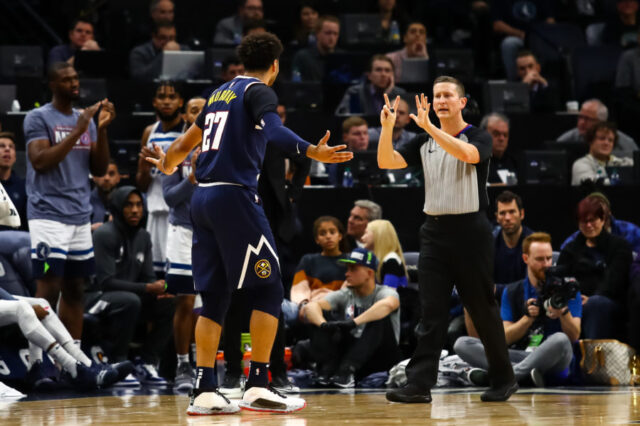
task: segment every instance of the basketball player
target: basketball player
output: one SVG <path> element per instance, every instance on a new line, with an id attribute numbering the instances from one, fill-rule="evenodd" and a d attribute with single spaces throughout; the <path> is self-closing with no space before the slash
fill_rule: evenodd
<path id="1" fill-rule="evenodd" d="M 91 213 L 89 175 L 104 176 L 109 162 L 109 153 L 107 128 L 116 116 L 113 104 L 105 98 L 81 111 L 72 107 L 79 96 L 79 77 L 73 66 L 65 62 L 52 64 L 48 74 L 48 81 L 52 94 L 51 102 L 31 111 L 26 115 L 23 126 L 28 157 L 26 187 L 28 198 L 28 218 L 31 241 L 33 275 L 37 283 L 36 296 L 47 300 L 52 307 L 57 304 L 60 318 L 79 347 L 82 333 L 84 308 L 83 297 L 84 280 L 96 272 L 91 233 Z M 112 367 L 104 365 L 94 365 L 104 370 Z M 93 364 L 86 358 L 87 367 Z M 96 124 L 92 118 L 97 115 L 98 120 Z"/>
<path id="2" fill-rule="evenodd" d="M 196 183 L 194 166 L 200 149 L 196 148 L 178 168 L 178 172 L 163 178 L 163 195 L 169 207 L 169 226 L 167 238 L 167 273 L 166 280 L 168 293 L 177 295 L 173 326 L 174 332 L 174 339 L 177 356 L 177 367 L 174 383 L 174 389 L 183 392 L 192 390 L 195 374 L 189 362 L 189 348 L 194 329 L 194 317 L 193 310 L 195 298 L 195 292 L 192 274 L 192 261 L 191 257 L 192 237 L 193 233 L 190 216 L 190 207 L 191 199 Z M 201 97 L 194 97 L 187 102 L 185 112 L 183 116 L 185 121 L 185 130 L 192 125 L 204 107 L 206 100 Z"/>
<path id="3" fill-rule="evenodd" d="M 276 332 L 283 292 L 274 240 L 257 193 L 257 181 L 267 141 L 274 143 L 285 152 L 297 153 L 322 162 L 344 162 L 352 158 L 352 152 L 340 152 L 346 145 L 328 147 L 329 132 L 315 145 L 311 145 L 283 126 L 276 111 L 277 97 L 271 87 L 279 72 L 279 56 L 283 49 L 279 39 L 270 33 L 246 36 L 238 48 L 238 54 L 246 69 L 246 75 L 238 76 L 221 86 L 211 94 L 204 109 L 193 126 L 173 143 L 165 155 L 159 147 L 155 148 L 157 158 L 147 158 L 161 171 L 171 174 L 195 147 L 202 142 L 196 173 L 198 185 L 192 197 L 191 214 L 194 229 L 193 244 L 193 273 L 196 289 L 202 297 L 203 305 L 196 327 L 197 366 L 196 383 L 187 413 L 194 415 L 235 413 L 241 408 L 252 411 L 275 412 L 292 412 L 303 408 L 307 405 L 303 399 L 283 396 L 269 387 L 267 365 Z M 250 371 L 242 401 L 237 405 L 218 392 L 214 367 L 221 329 L 232 291 L 239 288 L 246 288 L 252 311 L 250 326 L 252 353 Z"/>
<path id="4" fill-rule="evenodd" d="M 149 213 L 147 224 L 147 230 L 151 235 L 154 270 L 158 278 L 164 278 L 166 255 L 166 244 L 168 224 L 169 208 L 164 199 L 162 191 L 162 174 L 142 158 L 149 152 L 144 149 L 153 149 L 154 145 L 166 150 L 169 146 L 184 130 L 184 123 L 181 112 L 184 102 L 179 89 L 175 83 L 170 81 L 161 81 L 157 87 L 152 103 L 158 118 L 157 122 L 148 126 L 144 130 L 141 141 L 142 154 L 138 166 L 138 171 L 136 175 L 136 184 L 139 190 L 147 193 L 147 205 Z"/>

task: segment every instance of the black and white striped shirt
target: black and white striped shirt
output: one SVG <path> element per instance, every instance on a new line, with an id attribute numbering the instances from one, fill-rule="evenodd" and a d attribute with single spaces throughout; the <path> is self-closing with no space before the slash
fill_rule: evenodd
<path id="1" fill-rule="evenodd" d="M 417 136 L 398 151 L 410 166 L 422 165 L 424 171 L 425 185 L 425 196 L 424 213 L 435 216 L 471 213 L 487 209 L 488 205 L 487 182 L 489 163 L 492 151 L 492 137 L 485 131 L 470 125 L 454 136 L 477 147 L 481 160 L 476 164 L 469 164 L 457 159 L 448 153 L 430 136 L 426 133 Z"/>

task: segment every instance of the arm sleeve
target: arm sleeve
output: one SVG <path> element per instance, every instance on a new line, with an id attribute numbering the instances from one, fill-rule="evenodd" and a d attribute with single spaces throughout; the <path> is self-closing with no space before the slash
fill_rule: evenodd
<path id="1" fill-rule="evenodd" d="M 146 283 L 133 282 L 116 278 L 116 258 L 114 254 L 116 250 L 116 243 L 112 234 L 110 234 L 113 230 L 104 225 L 94 232 L 93 238 L 96 267 L 96 281 L 101 290 L 106 291 L 120 290 L 129 291 L 137 293 L 144 293 Z"/>
<path id="2" fill-rule="evenodd" d="M 165 175 L 162 181 L 163 194 L 165 201 L 169 207 L 174 208 L 183 203 L 189 201 L 193 193 L 194 185 L 187 179 L 183 179 L 178 172 L 171 175 Z"/>
<path id="3" fill-rule="evenodd" d="M 268 111 L 264 114 L 261 121 L 261 124 L 266 137 L 269 142 L 274 144 L 279 149 L 290 154 L 301 155 L 305 155 L 310 143 L 302 139 L 295 133 L 283 125 L 277 113 Z"/>
<path id="4" fill-rule="evenodd" d="M 392 288 L 385 286 L 384 286 L 380 288 L 380 289 L 376 294 L 375 300 L 374 303 L 379 301 L 388 297 L 393 297 L 399 300 L 399 296 L 396 290 Z"/>
<path id="5" fill-rule="evenodd" d="M 420 149 L 423 144 L 426 143 L 429 137 L 426 133 L 424 133 L 416 136 L 407 143 L 401 148 L 397 150 L 402 156 L 408 165 L 409 166 L 421 166 L 422 163 L 420 153 Z"/>
<path id="6" fill-rule="evenodd" d="M 580 185 L 582 181 L 587 180 L 595 180 L 596 175 L 593 169 L 589 163 L 585 160 L 585 156 L 573 162 L 572 169 L 571 185 L 576 186 Z"/>
<path id="7" fill-rule="evenodd" d="M 46 124 L 37 110 L 35 110 L 26 115 L 23 125 L 23 128 L 26 145 L 35 140 L 46 139 L 48 140 L 49 138 Z"/>
<path id="8" fill-rule="evenodd" d="M 488 132 L 482 129 L 476 128 L 472 128 L 473 132 L 469 132 L 471 133 L 468 138 L 470 140 L 467 142 L 476 147 L 479 153 L 480 159 L 478 164 L 480 164 L 491 157 L 492 153 L 492 139 Z"/>

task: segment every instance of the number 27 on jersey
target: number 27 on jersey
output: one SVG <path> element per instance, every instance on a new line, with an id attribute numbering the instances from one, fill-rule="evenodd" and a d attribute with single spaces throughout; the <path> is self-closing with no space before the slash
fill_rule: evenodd
<path id="1" fill-rule="evenodd" d="M 216 111 L 208 113 L 205 117 L 205 126 L 203 134 L 202 148 L 200 149 L 204 152 L 211 150 L 218 150 L 224 130 L 229 111 Z M 213 140 L 211 139 L 213 134 Z"/>

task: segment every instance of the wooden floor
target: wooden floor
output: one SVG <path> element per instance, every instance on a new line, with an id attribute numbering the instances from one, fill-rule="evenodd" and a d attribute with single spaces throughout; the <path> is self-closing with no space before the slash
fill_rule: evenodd
<path id="1" fill-rule="evenodd" d="M 552 390 L 526 391 L 516 394 L 507 403 L 482 403 L 479 399 L 479 392 L 434 393 L 434 403 L 409 405 L 387 403 L 382 392 L 330 394 L 303 394 L 308 403 L 307 408 L 295 414 L 285 415 L 261 414 L 246 412 L 229 416 L 189 417 L 184 413 L 189 399 L 185 396 L 167 395 L 136 395 L 108 396 L 7 403 L 0 401 L 0 425 L 42 425 L 177 424 L 200 425 L 218 424 L 241 425 L 282 425 L 293 426 L 346 423 L 357 424 L 380 424 L 493 425 L 591 425 L 640 424 L 640 390 L 624 388 L 615 390 L 596 390 L 574 391 Z"/>

